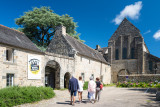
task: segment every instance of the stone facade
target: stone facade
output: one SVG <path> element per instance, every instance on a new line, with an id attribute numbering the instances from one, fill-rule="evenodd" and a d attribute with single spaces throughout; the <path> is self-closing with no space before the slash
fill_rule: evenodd
<path id="1" fill-rule="evenodd" d="M 4 45 L 1 44 L 0 47 L 0 82 L 1 80 L 0 84 L 0 88 L 2 88 L 6 87 L 6 84 L 7 74 L 14 74 L 14 85 L 17 86 L 28 86 L 32 85 L 37 86 L 44 86 L 43 81 L 44 81 L 43 79 L 39 80 L 29 80 L 27 76 L 29 75 L 27 74 L 28 68 L 28 55 L 33 55 L 40 56 L 42 60 L 42 65 L 40 66 L 43 66 L 44 60 L 44 55 L 43 55 L 39 53 L 34 52 L 25 50 L 23 49 L 12 47 L 11 47 Z M 6 61 L 6 53 L 5 53 L 7 48 L 14 49 L 14 52 L 13 61 Z M 44 78 L 44 71 L 42 71 L 42 77 L 40 78 Z"/>
<path id="2" fill-rule="evenodd" d="M 45 72 L 45 67 L 46 67 L 48 62 L 50 61 L 54 61 L 59 64 L 59 72 L 56 68 L 56 71 L 52 71 L 52 72 L 56 72 L 56 75 L 55 76 L 59 78 L 56 78 L 56 83 L 57 81 L 56 86 L 57 84 L 56 88 L 64 88 L 64 77 L 66 73 L 68 73 L 73 74 L 75 71 L 75 62 L 74 58 L 61 55 L 53 54 L 55 53 L 50 53 L 46 52 L 45 57 L 45 64 L 43 68 L 44 68 L 43 72 L 44 71 Z M 52 64 L 54 63 L 52 62 L 51 62 Z M 53 68 L 55 68 L 54 66 Z"/>
<path id="3" fill-rule="evenodd" d="M 75 58 L 75 75 L 78 79 L 78 77 L 83 75 L 81 74 L 84 73 L 84 78 L 85 76 L 84 80 L 86 81 L 89 81 L 89 79 L 93 74 L 94 76 L 94 81 L 97 77 L 101 78 L 101 81 L 106 84 L 110 84 L 111 82 L 111 74 L 110 65 L 94 60 L 90 58 L 88 58 L 84 56 L 80 55 L 76 55 Z"/>
<path id="4" fill-rule="evenodd" d="M 73 75 L 77 78 L 82 75 L 83 72 L 84 74 L 84 80 L 89 81 L 90 76 L 94 76 L 94 80 L 97 77 L 101 78 L 102 82 L 106 84 L 109 84 L 111 79 L 111 68 L 109 64 L 104 59 L 102 54 L 95 50 L 83 44 L 71 37 L 67 36 L 65 29 L 65 27 L 61 26 L 56 30 L 56 31 L 55 35 L 48 47 L 45 53 L 39 51 L 35 51 L 29 50 L 33 47 L 30 47 L 30 49 L 25 49 L 25 45 L 24 47 L 19 47 L 12 45 L 4 44 L 0 44 L 0 88 L 3 88 L 7 86 L 7 74 L 14 74 L 13 85 L 18 86 L 50 86 L 53 88 L 67 88 L 68 86 L 69 76 L 70 78 L 72 74 Z M 37 56 L 41 57 L 41 79 L 28 79 L 28 55 Z M 13 61 L 6 61 L 6 60 L 8 53 L 6 56 L 7 49 L 9 49 L 14 50 L 13 57 Z M 81 53 L 78 48 L 83 51 Z M 86 49 L 88 52 L 86 54 Z M 89 52 L 91 55 L 88 55 Z M 77 48 L 75 47 L 80 46 Z"/>
<path id="5" fill-rule="evenodd" d="M 160 67 L 159 65 L 160 59 L 150 54 L 148 49 L 140 32 L 136 27 L 125 18 L 121 23 L 117 29 L 108 42 L 108 48 L 107 59 L 111 64 L 112 78 L 112 82 L 118 82 L 117 77 L 122 74 L 128 75 L 135 74 L 151 74 L 155 73 L 154 69 L 155 70 L 156 69 L 156 73 L 160 73 Z"/>

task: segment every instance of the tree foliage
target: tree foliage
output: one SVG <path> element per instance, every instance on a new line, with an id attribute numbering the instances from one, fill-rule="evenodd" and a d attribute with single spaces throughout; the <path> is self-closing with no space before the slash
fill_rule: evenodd
<path id="1" fill-rule="evenodd" d="M 73 21 L 74 19 L 68 15 L 66 14 L 61 16 L 55 13 L 48 7 L 43 7 L 39 8 L 35 7 L 32 11 L 25 12 L 24 15 L 19 18 L 16 19 L 16 24 L 21 28 L 17 29 L 25 33 L 36 45 L 46 47 L 50 42 L 52 38 L 53 37 L 57 26 L 62 25 L 64 25 L 66 28 L 66 32 L 71 36 L 72 36 L 77 39 L 81 41 L 79 37 L 79 35 L 76 31 L 77 25 L 77 23 Z"/>

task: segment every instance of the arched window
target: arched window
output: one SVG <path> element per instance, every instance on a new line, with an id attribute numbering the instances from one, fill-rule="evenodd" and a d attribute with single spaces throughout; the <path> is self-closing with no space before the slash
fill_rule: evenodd
<path id="1" fill-rule="evenodd" d="M 131 48 L 131 59 L 135 59 L 135 48 Z"/>
<path id="2" fill-rule="evenodd" d="M 123 59 L 127 59 L 127 48 L 123 48 L 123 57 L 122 55 Z"/>
<path id="3" fill-rule="evenodd" d="M 152 65 L 153 67 L 153 62 L 151 61 L 149 61 L 149 69 L 151 72 L 153 68 Z"/>
<path id="4" fill-rule="evenodd" d="M 115 56 L 115 60 L 119 60 L 119 51 L 120 50 L 116 49 Z"/>

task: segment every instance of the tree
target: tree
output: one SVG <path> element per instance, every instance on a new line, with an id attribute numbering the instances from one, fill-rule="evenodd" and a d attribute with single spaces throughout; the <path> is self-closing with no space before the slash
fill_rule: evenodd
<path id="1" fill-rule="evenodd" d="M 60 25 L 64 25 L 66 28 L 66 32 L 71 36 L 72 36 L 77 39 L 83 42 L 84 41 L 80 40 L 79 35 L 76 31 L 77 25 L 77 23 L 73 21 L 74 19 L 68 15 L 66 14 L 61 16 L 55 13 L 48 7 L 43 7 L 39 8 L 35 7 L 32 11 L 25 12 L 24 15 L 19 18 L 16 19 L 16 24 L 19 25 L 20 29 L 19 27 L 18 29 L 26 34 L 37 46 L 44 47 L 48 46 L 51 40 L 54 35 L 56 27 Z"/>

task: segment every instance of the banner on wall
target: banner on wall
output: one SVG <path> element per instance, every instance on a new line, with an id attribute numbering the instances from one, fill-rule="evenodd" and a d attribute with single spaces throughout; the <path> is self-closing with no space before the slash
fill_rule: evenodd
<path id="1" fill-rule="evenodd" d="M 41 57 L 38 56 L 28 55 L 28 79 L 41 79 Z"/>

